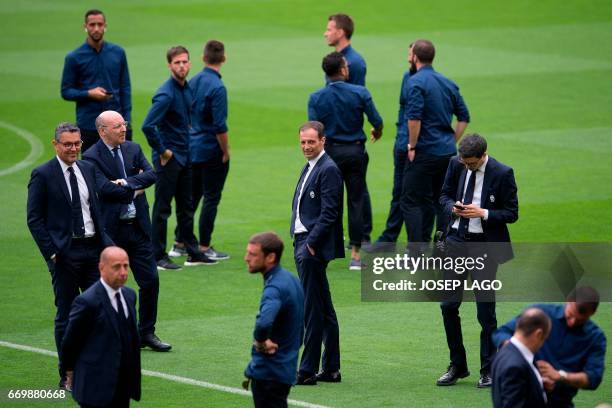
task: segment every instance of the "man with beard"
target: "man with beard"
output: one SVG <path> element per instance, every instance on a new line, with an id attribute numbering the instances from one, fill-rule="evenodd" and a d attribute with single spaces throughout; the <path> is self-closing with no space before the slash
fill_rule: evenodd
<path id="1" fill-rule="evenodd" d="M 431 41 L 422 39 L 414 42 L 409 52 L 409 60 L 414 73 L 408 81 L 408 89 L 406 113 L 408 120 L 408 162 L 405 168 L 401 197 L 401 207 L 408 234 L 409 250 L 417 256 L 423 252 L 422 244 L 430 241 L 435 217 L 437 218 L 437 230 L 445 230 L 446 224 L 439 198 L 450 158 L 457 153 L 456 144 L 463 134 L 469 121 L 469 113 L 456 84 L 434 70 L 432 65 L 435 55 L 435 48 Z M 457 122 L 454 130 L 451 123 L 453 115 L 457 117 Z"/>
<path id="2" fill-rule="evenodd" d="M 171 262 L 166 251 L 167 231 L 167 220 L 171 213 L 172 198 L 176 200 L 176 216 L 179 235 L 183 237 L 188 254 L 187 265 L 191 265 L 197 262 L 208 263 L 215 263 L 199 251 L 197 241 L 193 233 L 193 221 L 192 182 L 192 172 L 189 154 L 189 133 L 191 126 L 191 114 L 192 94 L 187 79 L 190 67 L 189 52 L 185 47 L 177 46 L 169 49 L 166 55 L 171 76 L 158 90 L 152 100 L 152 106 L 143 124 L 142 129 L 152 149 L 152 157 L 157 177 L 155 188 L 155 200 L 152 217 L 152 239 L 154 253 L 158 269 L 181 269 L 176 263 Z"/>
<path id="3" fill-rule="evenodd" d="M 84 152 L 99 140 L 98 132 L 95 126 L 95 120 L 100 113 L 107 110 L 115 110 L 122 114 L 128 124 L 131 119 L 131 88 L 125 51 L 118 45 L 104 41 L 104 37 L 107 27 L 104 13 L 96 8 L 86 12 L 84 28 L 87 35 L 85 43 L 66 55 L 61 84 L 61 94 L 63 99 L 76 102 L 77 124 L 81 130 L 81 136 L 83 141 L 82 152 Z M 128 126 L 127 137 L 128 141 L 132 139 L 132 130 Z"/>
<path id="4" fill-rule="evenodd" d="M 254 235 L 250 238 L 244 259 L 251 274 L 261 273 L 264 283 L 259 312 L 257 316 L 253 336 L 252 359 L 245 371 L 245 376 L 251 380 L 253 397 L 256 408 L 287 407 L 287 398 L 291 385 L 295 384 L 298 353 L 302 343 L 304 327 L 304 295 L 299 279 L 280 266 L 280 261 L 284 247 L 283 242 L 275 232 L 265 232 Z"/>

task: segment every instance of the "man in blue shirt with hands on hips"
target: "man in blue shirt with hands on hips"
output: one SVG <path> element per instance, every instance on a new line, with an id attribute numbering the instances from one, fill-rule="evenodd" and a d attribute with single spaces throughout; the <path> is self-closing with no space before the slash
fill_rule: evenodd
<path id="1" fill-rule="evenodd" d="M 66 55 L 61 84 L 61 95 L 63 99 L 76 102 L 77 125 L 80 129 L 83 142 L 82 151 L 83 153 L 100 139 L 95 124 L 96 117 L 104 111 L 113 110 L 119 112 L 128 124 L 131 120 L 131 88 L 125 51 L 118 45 L 104 41 L 104 35 L 107 29 L 107 25 L 104 13 L 96 9 L 86 11 L 84 27 L 87 37 L 85 43 Z M 126 135 L 128 140 L 132 140 L 132 130 L 129 126 Z"/>
<path id="2" fill-rule="evenodd" d="M 382 136 L 383 122 L 376 108 L 369 92 L 365 87 L 346 83 L 349 73 L 347 62 L 342 53 L 334 52 L 323 58 L 322 67 L 329 81 L 325 87 L 310 95 L 308 106 L 308 120 L 322 122 L 326 132 L 325 150 L 334 161 L 340 170 L 347 190 L 347 200 L 350 244 L 352 248 L 349 270 L 361 270 L 361 265 L 359 252 L 363 239 L 363 206 L 366 174 L 365 157 L 365 148 L 366 136 L 363 130 L 364 113 L 373 127 L 371 131 L 371 141 L 376 141 Z"/>
<path id="3" fill-rule="evenodd" d="M 250 238 L 244 259 L 250 273 L 261 273 L 264 280 L 264 287 L 253 335 L 252 359 L 245 371 L 245 375 L 249 380 L 245 383 L 246 389 L 250 379 L 255 408 L 287 407 L 287 399 L 291 386 L 296 383 L 297 362 L 299 349 L 302 344 L 304 328 L 304 295 L 300 281 L 292 274 L 280 266 L 280 261 L 284 247 L 283 242 L 275 232 L 265 232 L 254 235 Z"/>
<path id="4" fill-rule="evenodd" d="M 191 65 L 188 50 L 180 45 L 169 49 L 166 55 L 171 76 L 157 91 L 152 101 L 152 105 L 142 127 L 144 133 L 152 149 L 153 163 L 157 177 L 155 188 L 155 200 L 152 217 L 152 240 L 154 253 L 158 269 L 163 270 L 181 268 L 170 260 L 166 251 L 167 231 L 167 220 L 171 213 L 172 198 L 176 201 L 177 228 L 184 241 L 188 255 L 185 266 L 216 264 L 199 251 L 198 244 L 193 232 L 192 175 L 191 163 L 189 155 L 189 134 L 191 127 L 192 92 L 186 79 Z"/>

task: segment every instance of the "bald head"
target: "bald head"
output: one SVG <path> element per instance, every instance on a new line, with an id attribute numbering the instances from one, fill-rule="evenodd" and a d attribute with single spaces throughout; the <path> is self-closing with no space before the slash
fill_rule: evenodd
<path id="1" fill-rule="evenodd" d="M 533 307 L 527 309 L 522 313 L 517 321 L 515 336 L 533 352 L 535 353 L 543 344 L 550 333 L 552 325 L 549 316 L 541 309 Z"/>
<path id="2" fill-rule="evenodd" d="M 128 277 L 129 261 L 128 255 L 125 250 L 119 247 L 115 247 L 111 246 L 104 249 L 100 256 L 99 268 L 101 276 L 105 283 L 114 289 L 118 289 L 124 285 Z"/>
<path id="3" fill-rule="evenodd" d="M 113 147 L 116 147 L 124 143 L 128 124 L 124 119 L 121 114 L 115 111 L 104 111 L 96 118 L 95 125 L 101 138 L 102 138 L 105 143 Z"/>

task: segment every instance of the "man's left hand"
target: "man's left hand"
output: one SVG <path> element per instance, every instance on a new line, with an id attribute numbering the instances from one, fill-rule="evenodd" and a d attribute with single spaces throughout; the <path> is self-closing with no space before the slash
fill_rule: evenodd
<path id="1" fill-rule="evenodd" d="M 471 203 L 473 204 L 465 204 L 463 205 L 464 209 L 462 210 L 457 210 L 456 213 L 458 215 L 465 218 L 483 218 L 485 215 L 485 210 L 481 208 L 476 204 Z"/>
<path id="2" fill-rule="evenodd" d="M 256 339 L 253 343 L 257 352 L 263 353 L 266 354 L 271 354 L 269 355 L 275 354 L 278 349 L 278 344 L 275 343 L 269 339 L 267 339 L 263 342 L 258 342 Z"/>
<path id="3" fill-rule="evenodd" d="M 536 363 L 538 369 L 540 373 L 543 378 L 547 378 L 551 381 L 556 382 L 560 380 L 561 376 L 557 370 L 549 363 L 543 360 L 538 360 Z"/>

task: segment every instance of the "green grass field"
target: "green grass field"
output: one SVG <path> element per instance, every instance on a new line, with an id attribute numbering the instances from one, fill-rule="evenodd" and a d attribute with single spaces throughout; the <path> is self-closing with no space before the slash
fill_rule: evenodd
<path id="1" fill-rule="evenodd" d="M 492 156 L 514 167 L 519 188 L 520 220 L 510 229 L 514 240 L 523 242 L 612 241 L 612 140 L 612 1 L 520 1 L 508 2 L 435 0 L 426 2 L 375 1 L 338 1 L 152 0 L 87 2 L 66 0 L 0 1 L 0 215 L 0 340 L 54 351 L 53 330 L 54 307 L 49 273 L 26 226 L 26 187 L 32 166 L 52 158 L 51 133 L 59 121 L 74 120 L 74 104 L 60 100 L 59 89 L 63 57 L 83 42 L 82 17 L 86 9 L 97 6 L 107 12 L 107 39 L 126 48 L 132 81 L 135 139 L 150 151 L 140 130 L 154 91 L 167 77 L 165 50 L 180 43 L 192 50 L 193 74 L 201 68 L 200 58 L 204 41 L 215 37 L 226 43 L 228 62 L 222 71 L 229 95 L 229 122 L 232 153 L 231 169 L 217 220 L 213 244 L 232 255 L 232 259 L 215 266 L 160 273 L 161 289 L 157 334 L 175 346 L 170 354 L 142 353 L 144 369 L 237 388 L 249 358 L 252 330 L 261 290 L 261 277 L 249 276 L 241 259 L 250 234 L 269 229 L 278 231 L 290 247 L 288 232 L 292 192 L 304 160 L 298 147 L 297 128 L 306 118 L 307 95 L 323 85 L 320 59 L 330 51 L 322 36 L 328 15 L 341 11 L 352 15 L 357 23 L 353 44 L 368 62 L 367 84 L 386 124 L 383 140 L 367 147 L 371 156 L 368 178 L 374 213 L 374 236 L 381 231 L 387 214 L 392 182 L 392 151 L 401 77 L 406 68 L 407 44 L 419 37 L 431 38 L 438 48 L 434 67 L 459 83 L 473 119 L 468 129 L 487 136 Z M 428 303 L 361 303 L 359 275 L 348 271 L 346 259 L 331 263 L 328 274 L 341 329 L 343 383 L 292 389 L 290 399 L 336 407 L 490 407 L 490 391 L 476 389 L 478 366 L 478 327 L 473 303 L 463 305 L 464 335 L 472 376 L 453 387 L 437 388 L 434 383 L 449 361 L 438 304 Z M 56 360 L 50 356 L 0 347 L 0 405 L 25 407 L 72 405 L 66 400 L 8 400 L 10 389 L 53 389 L 57 384 Z M 142 407 L 194 406 L 251 406 L 251 397 L 144 376 Z M 580 391 L 575 401 L 578 407 L 592 407 L 603 401 L 612 402 L 611 356 L 608 351 L 604 381 L 597 391 Z M 612 303 L 603 303 L 594 319 L 608 334 L 612 332 Z M 499 303 L 498 319 L 501 324 L 525 307 L 524 303 Z M 34 162 L 16 172 L 4 171 L 32 156 L 28 133 L 43 146 L 34 144 Z M 283 266 L 295 271 L 291 253 L 287 251 Z"/>

